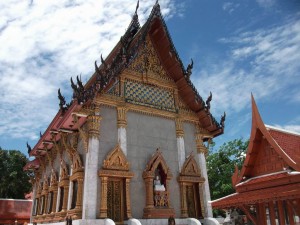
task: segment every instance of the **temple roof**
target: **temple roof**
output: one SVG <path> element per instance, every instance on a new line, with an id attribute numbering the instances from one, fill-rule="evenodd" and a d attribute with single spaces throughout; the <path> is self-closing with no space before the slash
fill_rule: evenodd
<path id="1" fill-rule="evenodd" d="M 300 135 L 291 134 L 290 133 L 281 131 L 283 130 L 271 128 L 269 125 L 268 127 L 264 124 L 260 115 L 256 104 L 253 95 L 252 98 L 252 124 L 250 140 L 245 160 L 241 171 L 237 177 L 237 172 L 233 176 L 233 180 L 234 184 L 238 184 L 244 177 L 250 178 L 252 173 L 253 167 L 255 164 L 260 150 L 263 151 L 260 147 L 262 138 L 266 140 L 270 146 L 287 165 L 294 170 L 300 171 L 300 159 L 299 155 L 300 147 Z"/>
<path id="2" fill-rule="evenodd" d="M 96 97 L 108 91 L 125 69 L 129 67 L 136 58 L 139 50 L 145 43 L 147 35 L 150 36 L 151 40 L 162 65 L 168 76 L 172 79 L 178 88 L 178 92 L 181 98 L 194 113 L 198 116 L 201 126 L 209 132 L 213 138 L 223 133 L 224 129 L 225 113 L 221 119 L 219 124 L 210 112 L 210 107 L 211 95 L 205 103 L 190 80 L 192 72 L 193 62 L 185 68 L 176 50 L 160 10 L 160 5 L 156 2 L 146 23 L 141 27 L 139 22 L 137 13 L 138 5 L 130 23 L 125 33 L 105 60 L 101 57 L 101 63 L 100 67 L 95 60 L 95 72 L 84 86 L 78 76 L 75 83 L 71 77 L 71 86 L 73 90 L 73 99 L 68 105 L 59 90 L 58 95 L 60 102 L 60 109 L 55 117 L 36 145 L 30 153 L 30 156 L 37 155 L 46 155 L 45 143 L 49 150 L 52 146 L 52 142 L 60 139 L 59 134 L 55 136 L 55 140 L 53 140 L 53 133 L 57 133 L 61 130 L 76 130 L 86 121 L 86 117 L 79 117 L 79 121 L 74 125 L 73 114 L 84 106 L 91 104 Z"/>
<path id="3" fill-rule="evenodd" d="M 282 200 L 299 198 L 300 194 L 300 184 L 299 182 L 297 183 L 289 184 L 281 186 L 277 186 L 269 188 L 256 190 L 252 190 L 247 192 L 239 193 L 234 193 L 232 194 L 216 200 L 212 201 L 211 202 L 213 208 L 225 209 L 228 208 L 235 208 L 239 206 L 244 205 L 254 204 L 262 202 L 269 202 L 271 198 L 272 199 Z"/>
<path id="4" fill-rule="evenodd" d="M 262 120 L 253 96 L 252 97 L 252 124 L 250 140 L 245 160 L 240 173 L 237 168 L 232 177 L 232 183 L 237 193 L 212 201 L 212 206 L 216 208 L 227 208 L 234 207 L 238 205 L 249 204 L 267 201 L 271 199 L 292 199 L 300 196 L 300 162 L 299 158 L 300 144 L 300 134 L 293 132 L 265 125 Z M 264 170 L 258 175 L 252 175 L 257 173 L 256 166 L 261 166 Z M 262 162 L 263 164 L 257 164 L 258 161 Z M 276 165 L 274 167 L 272 159 Z M 266 158 L 258 158 L 263 156 Z"/>

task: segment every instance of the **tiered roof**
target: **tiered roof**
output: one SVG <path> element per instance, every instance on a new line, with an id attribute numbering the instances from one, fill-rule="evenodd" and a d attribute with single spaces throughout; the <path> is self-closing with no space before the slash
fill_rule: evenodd
<path id="1" fill-rule="evenodd" d="M 163 67 L 168 75 L 175 83 L 181 98 L 196 115 L 198 115 L 200 124 L 214 137 L 223 133 L 224 129 L 225 113 L 219 124 L 209 111 L 210 107 L 211 95 L 205 103 L 190 80 L 193 66 L 193 62 L 185 68 L 176 50 L 162 15 L 158 2 L 154 5 L 150 15 L 145 24 L 141 28 L 138 18 L 137 11 L 139 3 L 138 1 L 135 13 L 130 24 L 125 33 L 117 44 L 105 60 L 101 57 L 101 63 L 100 67 L 95 60 L 95 72 L 85 86 L 77 76 L 76 83 L 71 78 L 71 86 L 73 90 L 73 99 L 68 105 L 59 90 L 60 109 L 47 129 L 30 153 L 30 156 L 45 155 L 45 144 L 47 144 L 47 149 L 51 149 L 54 141 L 58 141 L 60 137 L 59 133 L 55 136 L 55 140 L 53 140 L 53 133 L 57 133 L 61 130 L 76 130 L 86 122 L 86 116 L 79 117 L 79 121 L 75 124 L 71 115 L 78 111 L 84 106 L 91 105 L 96 96 L 107 92 L 124 70 L 130 66 L 133 61 L 137 58 L 140 47 L 145 44 L 146 36 L 150 36 L 154 47 Z"/>
<path id="2" fill-rule="evenodd" d="M 236 193 L 217 200 L 212 201 L 212 206 L 216 208 L 228 208 L 246 204 L 252 204 L 260 202 L 268 201 L 271 199 L 293 199 L 300 196 L 300 159 L 299 155 L 300 147 L 300 134 L 265 125 L 262 120 L 258 111 L 254 98 L 252 97 L 252 124 L 250 141 L 246 157 L 241 171 L 236 170 L 232 177 L 232 183 L 236 191 Z"/>

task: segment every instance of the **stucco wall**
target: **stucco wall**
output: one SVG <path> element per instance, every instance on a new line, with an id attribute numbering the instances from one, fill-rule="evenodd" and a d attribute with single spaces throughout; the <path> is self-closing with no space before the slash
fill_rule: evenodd
<path id="1" fill-rule="evenodd" d="M 132 216 L 135 218 L 142 218 L 143 214 L 143 209 L 145 206 L 145 185 L 142 174 L 147 164 L 158 147 L 162 152 L 165 160 L 174 176 L 170 182 L 170 201 L 176 212 L 176 216 L 180 216 L 180 210 L 179 187 L 177 182 L 178 170 L 178 160 L 176 136 L 175 121 L 163 118 L 150 116 L 133 112 L 127 112 L 127 157 L 131 165 L 131 171 L 133 171 L 135 175 L 130 185 L 131 187 L 131 196 Z"/>
<path id="2" fill-rule="evenodd" d="M 185 153 L 186 157 L 187 157 L 193 152 L 195 156 L 196 152 L 195 132 L 196 133 L 195 125 L 191 123 L 184 122 L 183 124 L 184 134 Z"/>

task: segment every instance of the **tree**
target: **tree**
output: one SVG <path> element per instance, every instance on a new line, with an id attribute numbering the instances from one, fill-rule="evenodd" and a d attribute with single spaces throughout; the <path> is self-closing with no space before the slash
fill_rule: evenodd
<path id="1" fill-rule="evenodd" d="M 27 164 L 28 160 L 24 154 L 17 150 L 3 150 L 0 146 L 0 198 L 24 199 L 26 193 L 28 193 L 31 191 L 30 174 L 22 169 Z"/>
<path id="2" fill-rule="evenodd" d="M 241 137 L 240 139 L 236 139 L 223 144 L 218 151 L 214 151 L 210 152 L 207 158 L 208 178 L 210 186 L 210 191 L 212 200 L 220 198 L 226 196 L 235 192 L 234 188 L 232 186 L 231 177 L 235 169 L 235 165 L 237 165 L 239 169 L 242 167 L 246 154 L 246 151 L 250 140 L 243 141 Z"/>

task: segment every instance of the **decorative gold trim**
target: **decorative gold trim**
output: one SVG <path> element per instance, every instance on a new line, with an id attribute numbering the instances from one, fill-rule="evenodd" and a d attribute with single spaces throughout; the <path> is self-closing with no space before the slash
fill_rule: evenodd
<path id="1" fill-rule="evenodd" d="M 129 171 L 130 167 L 127 159 L 119 145 L 117 145 L 113 150 L 109 152 L 106 158 L 103 163 L 102 169 L 99 171 L 99 175 L 101 182 L 101 194 L 99 218 L 106 218 L 108 210 L 107 201 L 107 196 L 108 180 L 114 178 L 119 178 L 125 180 L 125 204 L 123 207 L 123 211 L 126 206 L 125 218 L 131 218 L 130 191 L 130 179 L 135 175 Z"/>
<path id="2" fill-rule="evenodd" d="M 123 104 L 125 108 L 126 106 L 127 112 L 132 111 L 152 116 L 156 116 L 165 118 L 170 119 L 174 119 L 177 117 L 179 117 L 183 119 L 183 121 L 194 123 L 199 123 L 199 119 L 195 113 L 187 113 L 180 110 L 179 109 L 178 113 L 149 107 L 147 106 L 136 105 L 131 103 L 125 102 L 124 98 L 120 97 L 118 97 L 106 94 L 102 94 L 102 95 L 97 97 L 96 100 L 99 104 L 110 107 L 117 107 L 121 104 Z"/>
<path id="3" fill-rule="evenodd" d="M 200 205 L 202 216 L 204 215 L 203 200 L 203 194 L 202 185 L 205 181 L 205 178 L 201 177 L 201 172 L 199 167 L 195 159 L 193 154 L 190 154 L 188 158 L 185 161 L 182 167 L 178 180 L 180 188 L 181 198 L 181 217 L 183 218 L 187 218 L 188 216 L 187 196 L 186 191 L 187 191 L 187 187 L 191 185 L 197 185 L 199 191 L 199 195 L 200 199 L 195 199 L 194 201 L 198 201 L 200 200 Z"/>
<path id="4" fill-rule="evenodd" d="M 176 131 L 176 135 L 177 139 L 179 137 L 184 137 L 184 132 L 182 119 L 178 117 L 175 119 Z"/>
<path id="5" fill-rule="evenodd" d="M 88 117 L 88 129 L 89 137 L 95 138 L 98 139 L 100 138 L 100 124 L 102 117 L 100 116 L 95 115 L 91 115 L 89 116 Z"/>
<path id="6" fill-rule="evenodd" d="M 102 168 L 108 170 L 116 170 L 129 171 L 130 168 L 129 163 L 126 158 L 126 157 L 121 149 L 120 145 L 118 143 L 117 146 L 110 152 L 106 158 L 106 160 L 104 160 Z"/>
<path id="7" fill-rule="evenodd" d="M 127 120 L 126 115 L 127 109 L 128 108 L 124 107 L 120 106 L 122 107 L 117 107 L 117 124 L 118 128 L 124 127 L 124 129 L 127 125 Z"/>
<path id="8" fill-rule="evenodd" d="M 175 215 L 174 209 L 171 207 L 169 197 L 170 196 L 169 189 L 169 182 L 172 178 L 172 174 L 165 160 L 162 155 L 162 153 L 158 148 L 151 158 L 146 167 L 142 175 L 145 183 L 146 189 L 146 205 L 144 211 L 143 218 L 168 218 Z M 165 191 L 162 191 L 162 193 L 158 193 L 154 192 L 153 184 L 155 176 L 156 169 L 160 166 L 163 171 L 165 175 Z M 163 195 L 164 200 L 163 204 L 163 208 L 160 207 L 161 203 L 154 202 L 154 193 L 156 197 L 158 195 L 156 194 Z"/>
<path id="9" fill-rule="evenodd" d="M 208 154 L 208 150 L 204 144 L 203 141 L 203 134 L 198 133 L 195 135 L 196 141 L 196 145 L 197 153 L 202 153 L 206 155 Z"/>

